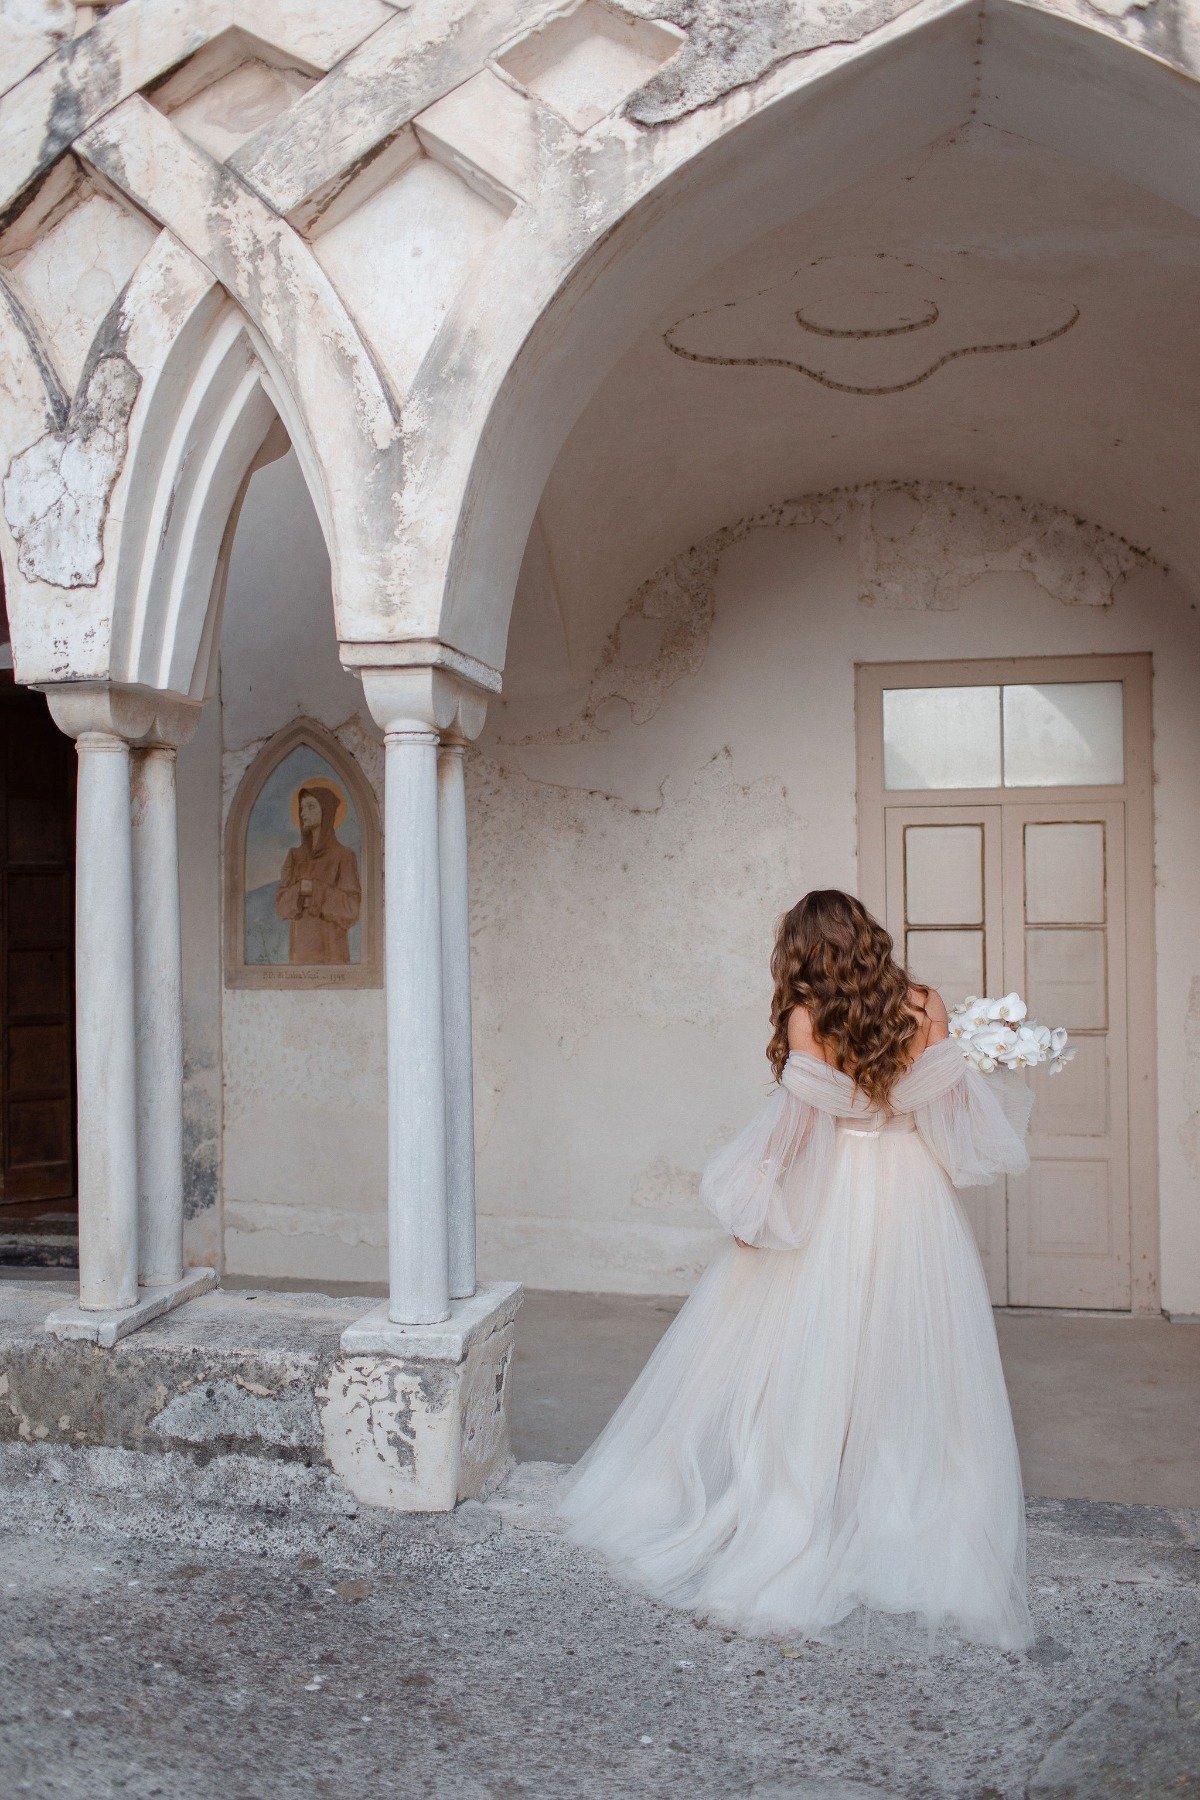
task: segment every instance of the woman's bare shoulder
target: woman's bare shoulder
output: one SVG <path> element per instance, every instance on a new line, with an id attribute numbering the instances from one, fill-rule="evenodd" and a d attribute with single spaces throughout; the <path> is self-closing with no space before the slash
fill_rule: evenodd
<path id="1" fill-rule="evenodd" d="M 937 990 L 931 987 L 925 988 L 914 986 L 909 989 L 909 998 L 915 1009 L 922 1012 L 935 1023 L 945 1024 L 948 1020 L 948 1012 L 944 1002 Z"/>
<path id="2" fill-rule="evenodd" d="M 810 1017 L 805 1007 L 797 1005 L 790 1012 L 788 1020 L 788 1042 L 789 1050 L 804 1052 L 823 1059 L 823 1052 L 815 1036 Z"/>
<path id="3" fill-rule="evenodd" d="M 909 1004 L 918 1016 L 920 1027 L 920 1049 L 942 1041 L 948 1037 L 948 1014 L 944 1001 L 936 989 L 914 986 L 909 989 Z"/>

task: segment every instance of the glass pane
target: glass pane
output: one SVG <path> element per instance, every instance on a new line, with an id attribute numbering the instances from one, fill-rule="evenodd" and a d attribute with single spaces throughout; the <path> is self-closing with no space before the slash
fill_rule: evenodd
<path id="1" fill-rule="evenodd" d="M 990 686 L 889 689 L 883 692 L 884 784 L 890 790 L 999 787 L 1001 778 L 999 688 Z"/>
<path id="2" fill-rule="evenodd" d="M 907 827 L 905 833 L 906 918 L 913 924 L 982 924 L 982 878 L 983 828 L 977 825 Z"/>
<path id="3" fill-rule="evenodd" d="M 1003 694 L 1004 716 L 1004 785 L 1009 786 L 1118 785 L 1124 781 L 1123 748 L 1123 690 L 1121 682 L 1086 682 L 1004 687 Z"/>
<path id="4" fill-rule="evenodd" d="M 915 979 L 937 989 L 951 1010 L 969 996 L 978 996 L 984 993 L 983 964 L 983 932 L 979 930 L 909 930 L 906 939 L 906 953 L 909 968 Z"/>
<path id="5" fill-rule="evenodd" d="M 1100 923 L 1105 919 L 1104 894 L 1104 827 L 1098 823 L 1063 823 L 1029 824 L 1025 828 L 1026 919 L 1030 923 Z"/>
<path id="6" fill-rule="evenodd" d="M 1106 934 L 1102 929 L 1029 929 L 1026 934 L 1028 992 L 1026 996 L 1030 1011 L 1042 1025 L 1081 1030 L 1103 1028 L 1107 1025 L 1105 954 Z"/>

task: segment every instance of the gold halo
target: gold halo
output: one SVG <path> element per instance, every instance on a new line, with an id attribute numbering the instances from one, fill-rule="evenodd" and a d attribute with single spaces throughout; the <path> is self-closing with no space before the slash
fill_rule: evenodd
<path id="1" fill-rule="evenodd" d="M 347 799 L 344 791 L 340 785 L 332 780 L 318 775 L 304 780 L 298 785 L 292 796 L 290 807 L 291 818 L 296 827 L 300 829 L 299 810 L 300 793 L 306 790 L 324 789 L 336 794 L 338 802 L 333 821 L 335 831 L 344 820 L 347 808 Z"/>

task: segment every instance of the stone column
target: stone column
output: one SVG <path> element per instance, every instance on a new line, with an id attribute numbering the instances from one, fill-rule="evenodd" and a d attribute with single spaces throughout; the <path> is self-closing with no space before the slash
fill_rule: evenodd
<path id="1" fill-rule="evenodd" d="M 457 1207 L 470 1195 L 462 1184 L 463 1133 L 456 1117 L 452 1173 L 448 1154 L 446 1024 L 443 972 L 447 949 L 460 965 L 464 912 L 458 889 L 465 876 L 460 761 L 439 773 L 439 746 L 444 732 L 462 736 L 464 719 L 478 731 L 487 699 L 452 670 L 437 666 L 362 666 L 354 653 L 370 711 L 385 735 L 385 940 L 388 1079 L 388 1142 L 389 1324 L 401 1327 L 437 1324 L 450 1318 L 452 1291 L 475 1279 L 461 1257 L 466 1228 L 459 1212 L 454 1220 L 457 1255 L 452 1284 L 449 1212 L 451 1179 Z M 457 972 L 451 983 L 453 1030 L 462 1030 L 462 977 Z M 452 1054 L 455 1110 L 462 1106 L 463 1071 L 461 1045 Z M 442 877 L 443 861 L 455 880 L 448 919 L 443 923 Z M 450 793 L 445 830 L 440 821 L 439 788 L 443 805 Z"/>
<path id="2" fill-rule="evenodd" d="M 176 794 L 176 749 L 173 744 L 157 743 L 135 753 L 132 788 L 135 949 L 135 1001 L 139 1167 L 139 1278 L 142 1286 L 159 1287 L 180 1281 L 183 1271 L 183 1069 L 182 976 Z"/>
<path id="3" fill-rule="evenodd" d="M 444 737 L 438 756 L 442 979 L 444 1029 L 449 1289 L 452 1299 L 467 1298 L 475 1293 L 476 1279 L 472 1031 L 466 809 L 464 769 L 466 742 L 456 734 Z"/>
<path id="4" fill-rule="evenodd" d="M 76 1028 L 80 1306 L 88 1310 L 124 1308 L 136 1303 L 138 1282 L 138 1192 L 134 994 L 133 901 L 129 745 L 120 735 L 87 729 L 77 735 L 78 767 L 76 850 Z"/>
<path id="5" fill-rule="evenodd" d="M 95 682 L 44 688 L 56 724 L 77 742 L 79 765 L 76 834 L 76 1028 L 80 1269 L 79 1305 L 59 1308 L 47 1318 L 47 1329 L 59 1336 L 84 1338 L 108 1347 L 149 1319 L 216 1284 L 214 1270 L 182 1268 L 182 1069 L 179 901 L 174 782 L 175 747 L 192 734 L 200 708 L 182 697 Z"/>
<path id="6" fill-rule="evenodd" d="M 396 717 L 385 728 L 385 934 L 388 1089 L 389 1319 L 402 1324 L 436 1323 L 449 1317 L 444 1047 L 442 996 L 440 889 L 437 799 L 438 734 L 413 717 Z"/>
<path id="7" fill-rule="evenodd" d="M 360 1500 L 404 1510 L 443 1510 L 489 1489 L 510 1465 L 510 1372 L 521 1289 L 509 1280 L 475 1284 L 470 1004 L 467 920 L 463 742 L 481 729 L 488 695 L 500 687 L 497 672 L 439 643 L 342 644 L 342 663 L 361 675 L 370 711 L 386 736 L 385 891 L 387 969 L 390 1299 L 343 1330 L 340 1361 L 331 1372 L 323 1421 L 331 1463 Z"/>

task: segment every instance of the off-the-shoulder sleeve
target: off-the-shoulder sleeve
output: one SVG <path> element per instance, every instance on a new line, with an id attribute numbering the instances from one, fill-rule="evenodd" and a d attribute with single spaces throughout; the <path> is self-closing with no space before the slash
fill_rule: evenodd
<path id="1" fill-rule="evenodd" d="M 964 1061 L 956 1044 L 950 1043 L 943 1057 L 930 1050 L 904 1080 L 904 1105 L 912 1110 L 918 1133 L 957 1187 L 985 1186 L 1002 1173 L 1018 1174 L 1030 1166 L 1025 1141 L 1034 1095 L 1019 1078 L 1001 1070 L 985 1076 Z M 933 1057 L 936 1065 L 920 1068 Z"/>
<path id="2" fill-rule="evenodd" d="M 834 1148 L 836 1127 L 833 1117 L 780 1086 L 746 1126 L 709 1158 L 701 1178 L 700 1199 L 732 1235 L 762 1248 L 795 1249 L 808 1239 Z"/>

